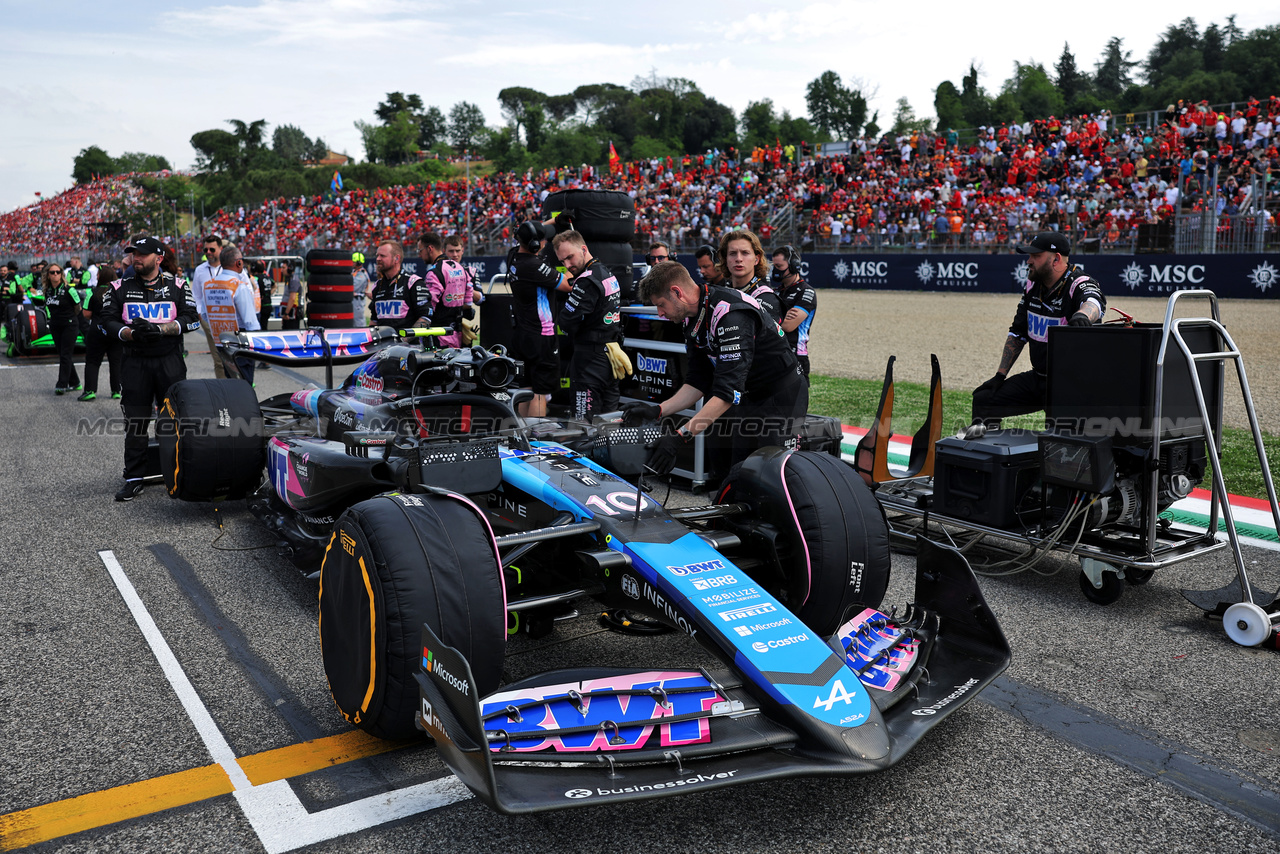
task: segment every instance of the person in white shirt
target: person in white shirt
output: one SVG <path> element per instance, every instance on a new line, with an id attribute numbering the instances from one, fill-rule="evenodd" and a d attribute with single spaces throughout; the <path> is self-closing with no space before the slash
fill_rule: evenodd
<path id="1" fill-rule="evenodd" d="M 209 347 L 209 351 L 213 361 L 215 377 L 219 379 L 226 378 L 222 363 L 216 349 L 216 339 L 211 330 L 205 308 L 204 295 L 204 284 L 221 274 L 220 254 L 222 250 L 223 239 L 219 235 L 211 234 L 205 237 L 203 242 L 205 261 L 196 268 L 191 281 L 191 292 L 197 308 Z"/>

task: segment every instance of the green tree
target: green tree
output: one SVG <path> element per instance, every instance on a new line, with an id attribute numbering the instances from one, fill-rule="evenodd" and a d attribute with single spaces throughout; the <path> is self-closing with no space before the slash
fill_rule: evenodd
<path id="1" fill-rule="evenodd" d="M 716 149 L 724 150 L 737 143 L 736 118 L 732 109 L 699 91 L 691 91 L 684 98 L 684 122 L 682 132 L 683 151 L 693 153 Z M 814 140 L 813 132 L 810 128 L 807 139 Z"/>
<path id="2" fill-rule="evenodd" d="M 781 141 L 784 145 L 794 145 L 798 146 L 801 141 L 812 142 L 817 141 L 815 130 L 807 118 L 802 116 L 792 117 L 789 111 L 784 109 L 778 120 L 778 130 Z"/>
<path id="3" fill-rule="evenodd" d="M 232 132 L 214 128 L 193 134 L 190 141 L 197 154 L 195 163 L 198 171 L 205 172 L 218 172 L 238 169 L 240 142 Z"/>
<path id="4" fill-rule="evenodd" d="M 375 109 L 375 115 L 385 125 L 391 124 L 395 116 L 401 113 L 408 113 L 415 120 L 422 115 L 424 107 L 423 101 L 419 95 L 413 94 L 405 95 L 400 92 L 387 93 L 387 99 L 379 103 Z"/>
<path id="5" fill-rule="evenodd" d="M 866 120 L 867 102 L 859 88 L 845 87 L 836 71 L 826 71 L 806 86 L 806 103 L 811 123 L 819 131 L 840 139 L 854 139 Z"/>
<path id="6" fill-rule="evenodd" d="M 512 128 L 515 141 L 520 141 L 522 137 L 521 131 L 526 128 L 530 111 L 533 107 L 540 107 L 545 103 L 547 96 L 540 91 L 526 87 L 517 86 L 504 88 L 498 94 L 502 114 Z M 541 117 L 546 115 L 542 112 Z"/>
<path id="7" fill-rule="evenodd" d="M 1202 60 L 1204 69 L 1209 72 L 1216 72 L 1222 70 L 1226 47 L 1226 32 L 1215 23 L 1205 29 L 1201 42 Z"/>
<path id="8" fill-rule="evenodd" d="M 168 160 L 162 156 L 136 152 L 126 152 L 116 159 L 116 173 L 143 173 L 163 171 L 167 170 L 171 171 L 172 167 Z"/>
<path id="9" fill-rule="evenodd" d="M 617 91 L 630 92 L 625 87 L 609 83 L 587 84 L 577 87 L 572 94 L 582 123 L 587 126 L 594 125 L 600 118 L 601 111 L 615 102 Z"/>
<path id="10" fill-rule="evenodd" d="M 455 149 L 462 150 L 469 150 L 476 146 L 485 128 L 484 114 L 478 106 L 470 102 L 459 101 L 450 109 L 449 119 L 448 136 Z"/>
<path id="11" fill-rule="evenodd" d="M 1157 88 L 1169 77 L 1176 78 L 1200 69 L 1189 66 L 1203 67 L 1203 59 L 1201 55 L 1202 42 L 1195 19 L 1188 17 L 1178 24 L 1172 24 L 1162 33 L 1149 53 L 1143 66 L 1148 84 Z"/>
<path id="12" fill-rule="evenodd" d="M 286 161 L 301 161 L 308 158 L 312 150 L 313 144 L 309 137 L 301 129 L 291 125 L 280 125 L 275 128 L 272 135 L 272 151 Z"/>
<path id="13" fill-rule="evenodd" d="M 448 122 L 443 112 L 437 106 L 431 106 L 422 113 L 418 123 L 419 127 L 418 144 L 420 149 L 428 150 L 447 141 L 448 133 Z"/>
<path id="14" fill-rule="evenodd" d="M 907 98 L 901 96 L 896 103 L 894 118 L 894 123 L 891 128 L 890 132 L 896 135 L 908 134 L 914 131 L 926 131 L 930 129 L 931 121 L 927 118 L 921 118 L 917 117 Z"/>
<path id="15" fill-rule="evenodd" d="M 1077 112 L 1074 106 L 1083 95 L 1087 94 L 1091 86 L 1091 81 L 1087 73 L 1083 73 L 1078 69 L 1075 58 L 1068 45 L 1065 41 L 1063 51 L 1054 67 L 1055 73 L 1054 82 L 1061 95 L 1067 111 L 1071 113 Z"/>
<path id="16" fill-rule="evenodd" d="M 81 150 L 74 159 L 72 176 L 76 183 L 84 184 L 92 181 L 95 177 L 116 174 L 117 168 L 115 160 L 103 149 L 95 145 Z"/>
<path id="17" fill-rule="evenodd" d="M 765 147 L 774 145 L 780 135 L 778 120 L 772 100 L 767 98 L 760 101 L 749 102 L 741 117 L 741 146 L 744 152 L 750 151 L 758 146 Z"/>
<path id="18" fill-rule="evenodd" d="M 1051 115 L 1059 116 L 1064 114 L 1064 102 L 1062 94 L 1054 85 L 1043 67 L 1039 63 L 1023 64 L 1014 61 L 1014 73 L 1003 85 L 1001 94 L 1010 94 L 1016 102 L 1021 119 L 1043 119 Z M 1004 115 L 998 115 L 999 120 L 1008 120 Z"/>
<path id="19" fill-rule="evenodd" d="M 1097 92 L 1105 100 L 1118 99 L 1132 84 L 1131 70 L 1139 64 L 1130 59 L 1132 52 L 1123 50 L 1123 39 L 1119 37 L 1112 37 L 1104 48 L 1102 56 L 1095 68 L 1094 85 Z"/>
<path id="20" fill-rule="evenodd" d="M 940 131 L 964 126 L 964 109 L 959 92 L 951 81 L 944 81 L 938 85 L 935 93 L 934 104 L 937 120 L 937 127 Z"/>
<path id="21" fill-rule="evenodd" d="M 984 126 L 992 123 L 994 119 L 992 100 L 984 88 L 979 83 L 980 70 L 976 67 L 976 63 L 971 62 L 969 71 L 962 80 L 960 98 L 964 119 L 964 125 L 968 127 Z"/>

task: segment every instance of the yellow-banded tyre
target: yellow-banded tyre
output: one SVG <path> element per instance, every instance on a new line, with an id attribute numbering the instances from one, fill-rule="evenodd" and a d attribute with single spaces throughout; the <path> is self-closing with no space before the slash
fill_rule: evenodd
<path id="1" fill-rule="evenodd" d="M 188 379 L 174 384 L 168 391 L 159 412 L 156 429 L 162 474 L 171 498 L 199 502 L 240 499 L 252 492 L 261 482 L 266 459 L 266 430 L 260 406 L 252 385 L 240 379 Z"/>
<path id="2" fill-rule="evenodd" d="M 437 490 L 416 494 L 390 493 L 356 504 L 340 516 L 322 562 L 320 585 L 320 630 L 324 666 L 334 701 L 347 721 L 378 738 L 404 739 L 422 735 L 414 726 L 419 697 L 414 672 L 425 655 L 420 629 L 425 622 L 443 642 L 465 655 L 477 684 L 466 686 L 477 697 L 493 691 L 500 683 L 506 643 L 506 602 L 499 556 L 492 531 L 478 508 L 465 496 Z"/>

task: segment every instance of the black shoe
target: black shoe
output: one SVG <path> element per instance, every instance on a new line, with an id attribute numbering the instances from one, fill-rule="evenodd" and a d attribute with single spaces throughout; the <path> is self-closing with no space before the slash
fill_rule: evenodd
<path id="1" fill-rule="evenodd" d="M 125 482 L 121 489 L 115 495 L 115 501 L 120 502 L 125 502 L 130 501 L 143 492 L 144 486 L 142 480 L 130 480 Z"/>
<path id="2" fill-rule="evenodd" d="M 96 399 L 96 393 L 92 391 L 86 391 L 77 397 L 77 401 L 92 401 Z"/>

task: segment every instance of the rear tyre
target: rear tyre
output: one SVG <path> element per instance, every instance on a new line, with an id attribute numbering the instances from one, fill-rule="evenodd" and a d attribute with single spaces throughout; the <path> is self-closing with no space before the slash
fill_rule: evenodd
<path id="1" fill-rule="evenodd" d="M 844 462 L 824 453 L 763 448 L 732 469 L 717 495 L 716 504 L 743 502 L 752 507 L 751 517 L 739 525 L 745 541 L 773 559 L 775 573 L 756 579 L 822 638 L 830 637 L 858 609 L 880 606 L 890 578 L 889 531 L 882 509 L 863 480 Z"/>
<path id="2" fill-rule="evenodd" d="M 602 190 L 565 190 L 548 195 L 542 205 L 542 218 L 546 220 L 552 213 L 561 212 L 568 215 L 574 229 L 581 233 L 590 247 L 593 241 L 628 242 L 634 237 L 635 217 L 635 202 L 626 192 Z"/>
<path id="3" fill-rule="evenodd" d="M 478 697 L 495 690 L 501 678 L 507 632 L 505 598 L 499 555 L 494 538 L 479 509 L 463 496 L 437 491 L 420 494 L 387 494 L 356 504 L 340 516 L 322 563 L 320 583 L 320 631 L 325 671 L 335 703 L 348 722 L 379 738 L 403 739 L 421 736 L 414 723 L 419 700 L 414 674 L 422 658 L 421 627 L 425 622 L 442 641 L 466 657 L 477 684 L 472 687 Z"/>
<path id="4" fill-rule="evenodd" d="M 260 483 L 266 460 L 266 428 L 253 387 L 243 380 L 195 379 L 176 382 L 168 391 L 157 422 L 161 467 L 167 490 L 172 498 L 198 502 L 240 499 L 251 493 Z"/>

